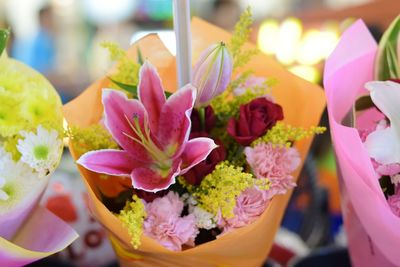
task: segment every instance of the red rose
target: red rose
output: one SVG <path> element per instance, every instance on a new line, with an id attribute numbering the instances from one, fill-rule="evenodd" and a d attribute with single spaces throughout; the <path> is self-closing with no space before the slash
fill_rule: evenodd
<path id="1" fill-rule="evenodd" d="M 193 109 L 191 116 L 191 120 L 192 124 L 191 132 L 204 132 L 202 131 L 210 132 L 210 130 L 214 127 L 216 122 L 216 118 L 213 110 L 211 106 L 207 106 L 206 108 L 205 106 L 205 129 L 202 129 L 199 111 L 197 109 Z"/>
<path id="2" fill-rule="evenodd" d="M 226 159 L 226 151 L 224 146 L 220 140 L 214 140 L 218 147 L 213 150 L 204 161 L 201 162 L 192 168 L 187 172 L 183 175 L 183 176 L 188 183 L 194 185 L 199 185 L 205 176 L 213 171 L 218 163 Z"/>
<path id="3" fill-rule="evenodd" d="M 272 102 L 264 97 L 260 97 L 262 98 L 257 98 L 246 104 L 240 106 L 240 111 L 239 120 L 237 121 L 233 118 L 230 119 L 228 123 L 227 130 L 228 134 L 232 136 L 238 143 L 244 146 L 248 146 L 253 141 L 259 137 L 263 136 L 266 132 L 276 124 L 276 121 L 283 119 L 283 112 L 281 106 Z"/>

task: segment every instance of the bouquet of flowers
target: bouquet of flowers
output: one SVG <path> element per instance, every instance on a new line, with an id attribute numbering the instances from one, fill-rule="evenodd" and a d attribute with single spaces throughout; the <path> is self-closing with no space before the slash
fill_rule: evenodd
<path id="1" fill-rule="evenodd" d="M 0 219 L 0 261 L 2 266 L 21 266 L 52 254 L 63 249 L 78 237 L 76 233 L 65 223 L 44 208 L 37 206 L 39 200 L 47 184 L 51 174 L 57 166 L 61 158 L 63 147 L 63 122 L 61 101 L 55 90 L 45 78 L 35 71 L 19 62 L 9 58 L 4 54 L 0 58 Z M 5 47 L 9 31 L 0 30 L 0 55 Z"/>
<path id="2" fill-rule="evenodd" d="M 337 47 L 327 61 L 325 69 L 325 83 L 331 131 L 341 179 L 342 206 L 350 252 L 354 266 L 399 266 L 400 256 L 397 249 L 400 243 L 400 193 L 399 189 L 400 165 L 400 116 L 400 86 L 399 82 L 400 74 L 399 47 L 400 17 L 398 17 L 384 34 L 378 47 L 362 20 L 355 22 L 343 35 Z"/>
<path id="3" fill-rule="evenodd" d="M 192 21 L 193 53 L 198 59 L 193 68 L 192 82 L 172 93 L 164 88 L 175 89 L 175 61 L 155 34 L 143 38 L 126 52 L 111 44 L 105 44 L 118 64 L 107 76 L 91 86 L 80 96 L 64 107 L 65 115 L 69 123 L 70 149 L 87 186 L 90 198 L 89 205 L 94 216 L 105 227 L 122 266 L 213 266 L 226 264 L 230 266 L 260 266 L 266 258 L 289 197 L 289 192 L 293 188 L 310 144 L 312 135 L 323 132 L 324 128 L 316 127 L 324 106 L 323 95 L 320 88 L 290 74 L 269 57 L 257 53 L 253 46 L 246 42 L 250 32 L 251 14 L 248 9 L 241 17 L 232 36 L 224 31 L 198 19 Z"/>

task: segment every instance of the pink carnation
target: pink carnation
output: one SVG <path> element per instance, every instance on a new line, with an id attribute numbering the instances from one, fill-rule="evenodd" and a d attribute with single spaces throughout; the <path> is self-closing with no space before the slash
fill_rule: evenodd
<path id="1" fill-rule="evenodd" d="M 373 159 L 371 159 L 373 166 L 376 172 L 379 176 L 379 177 L 384 176 L 391 176 L 400 173 L 400 164 L 396 163 L 384 165 L 379 163 Z"/>
<path id="2" fill-rule="evenodd" d="M 167 218 L 172 216 L 179 217 L 183 209 L 184 205 L 179 196 L 179 195 L 171 191 L 168 194 L 161 198 L 157 198 L 152 202 L 147 204 L 146 208 L 146 212 L 149 214 L 154 214 L 161 218 Z"/>
<path id="3" fill-rule="evenodd" d="M 294 179 L 294 177 L 290 174 L 297 169 L 301 161 L 298 151 L 294 148 L 288 148 L 279 146 L 275 146 L 271 144 L 260 143 L 253 148 L 247 146 L 244 151 L 248 162 L 254 173 L 257 178 L 268 178 L 271 183 L 270 188 L 268 191 L 269 198 L 271 198 L 277 194 L 284 194 L 290 189 L 296 186 Z"/>
<path id="4" fill-rule="evenodd" d="M 396 194 L 396 195 L 389 196 L 388 201 L 388 203 L 392 211 L 396 216 L 400 217 L 400 194 Z"/>
<path id="5" fill-rule="evenodd" d="M 228 232 L 233 229 L 242 227 L 247 225 L 253 222 L 263 213 L 266 208 L 269 201 L 268 195 L 266 191 L 260 190 L 256 188 L 245 189 L 241 194 L 236 200 L 236 206 L 233 212 L 235 217 L 227 219 L 223 219 L 219 221 L 219 225 L 224 227 L 224 232 Z"/>
<path id="6" fill-rule="evenodd" d="M 194 246 L 194 240 L 198 233 L 195 217 L 192 214 L 184 217 L 180 217 L 184 205 L 177 194 L 171 191 L 167 195 L 161 198 L 157 198 L 153 202 L 146 204 L 147 217 L 144 223 L 144 233 L 148 236 L 158 241 L 162 245 L 171 250 L 178 251 L 182 250 L 182 245 L 186 244 L 187 245 Z"/>

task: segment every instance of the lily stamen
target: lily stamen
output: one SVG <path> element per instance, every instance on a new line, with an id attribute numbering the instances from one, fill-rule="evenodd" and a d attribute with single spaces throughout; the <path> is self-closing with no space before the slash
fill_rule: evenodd
<path id="1" fill-rule="evenodd" d="M 129 125 L 134 132 L 140 139 L 138 139 L 126 133 L 122 133 L 126 136 L 132 140 L 140 144 L 150 153 L 153 158 L 154 159 L 158 161 L 163 161 L 168 160 L 168 158 L 163 151 L 160 150 L 154 143 L 151 139 L 150 136 L 150 130 L 145 127 L 145 135 L 144 135 L 140 125 L 138 115 L 133 118 L 134 122 L 133 126 L 131 122 L 126 115 L 127 114 L 124 114 L 125 118 L 127 121 Z"/>

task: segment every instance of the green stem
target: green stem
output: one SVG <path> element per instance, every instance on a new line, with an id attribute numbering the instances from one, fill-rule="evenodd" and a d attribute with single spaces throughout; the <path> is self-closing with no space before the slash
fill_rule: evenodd
<path id="1" fill-rule="evenodd" d="M 202 131 L 205 131 L 205 109 L 206 108 L 203 107 L 199 108 L 198 113 L 199 111 L 199 115 L 201 128 Z"/>

